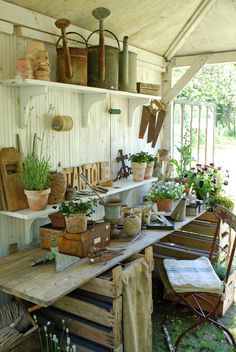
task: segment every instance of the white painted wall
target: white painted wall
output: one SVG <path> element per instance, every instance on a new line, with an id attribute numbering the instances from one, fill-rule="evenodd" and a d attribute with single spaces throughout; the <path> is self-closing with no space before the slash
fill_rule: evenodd
<path id="1" fill-rule="evenodd" d="M 59 159 L 64 167 L 74 166 L 97 161 L 110 161 L 114 177 L 120 167 L 115 160 L 119 148 L 123 149 L 124 153 L 131 153 L 143 150 L 155 153 L 150 146 L 146 144 L 146 139 L 138 140 L 141 107 L 137 109 L 132 127 L 128 127 L 128 100 L 115 95 L 95 104 L 89 118 L 89 124 L 87 128 L 81 128 L 81 95 L 75 92 L 53 89 L 49 89 L 47 94 L 32 98 L 31 105 L 30 128 L 24 129 L 19 128 L 19 107 L 18 102 L 19 96 L 18 88 L 0 85 L 0 117 L 1 121 L 0 136 L 0 147 L 16 146 L 16 134 L 19 132 L 25 153 L 27 151 L 26 140 L 29 135 L 45 133 L 44 147 L 50 158 L 51 168 L 55 169 Z M 8 255 L 8 245 L 17 241 L 20 248 L 24 247 L 24 237 L 25 231 L 30 231 L 34 239 L 37 240 L 39 224 L 49 219 L 36 221 L 31 225 L 26 221 L 0 215 L 0 257 Z M 18 58 L 24 57 L 27 44 L 29 39 L 21 38 L 5 33 L 0 33 L 0 79 L 14 78 L 15 63 Z M 161 83 L 161 76 L 160 67 L 144 61 L 138 60 L 138 80 L 152 82 Z M 58 133 L 50 129 L 50 120 L 55 114 L 70 115 L 74 120 L 74 126 L 71 131 Z M 45 44 L 48 51 L 52 70 L 52 80 L 56 80 L 55 74 L 56 70 L 56 53 L 54 44 Z M 140 202 L 146 189 L 135 192 L 126 193 L 121 196 L 126 199 L 129 204 Z M 121 114 L 110 116 L 107 110 L 111 107 L 121 109 Z M 102 208 L 96 214 L 97 218 L 102 216 Z M 53 111 L 49 109 L 53 106 Z"/>

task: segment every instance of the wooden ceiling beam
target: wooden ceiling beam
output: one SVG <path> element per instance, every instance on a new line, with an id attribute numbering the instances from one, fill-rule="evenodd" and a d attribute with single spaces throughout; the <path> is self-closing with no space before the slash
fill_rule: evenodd
<path id="1" fill-rule="evenodd" d="M 231 63 L 235 63 L 236 61 L 236 50 L 232 50 L 234 51 L 216 52 L 210 54 L 214 54 L 210 59 L 208 63 L 208 64 L 212 64 Z M 175 57 L 171 60 L 172 66 L 172 67 L 176 67 L 191 66 L 193 63 L 200 55 L 189 55 L 184 56 L 181 56 Z"/>
<path id="2" fill-rule="evenodd" d="M 177 82 L 174 86 L 165 92 L 162 98 L 162 101 L 167 105 L 171 103 L 188 83 L 212 57 L 212 54 L 208 54 L 206 55 L 198 56 L 198 57 L 188 70 L 185 73 Z"/>
<path id="3" fill-rule="evenodd" d="M 214 4 L 216 0 L 203 0 L 199 6 L 182 29 L 181 31 L 175 39 L 171 44 L 167 50 L 164 55 L 164 56 L 168 62 L 169 61 L 174 57 L 177 52 L 183 45 L 194 30 L 205 17 Z"/>

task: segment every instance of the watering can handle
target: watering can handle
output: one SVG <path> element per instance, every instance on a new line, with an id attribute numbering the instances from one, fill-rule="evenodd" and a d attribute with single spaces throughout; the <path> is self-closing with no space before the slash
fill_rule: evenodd
<path id="1" fill-rule="evenodd" d="M 70 25 L 70 21 L 62 18 L 63 19 L 58 19 L 55 23 L 56 27 L 60 29 L 61 29 L 61 36 L 63 44 L 63 48 L 65 63 L 65 73 L 67 78 L 72 78 L 73 74 L 72 69 L 70 54 L 68 46 L 68 43 L 65 29 Z"/>
<path id="2" fill-rule="evenodd" d="M 104 77 L 104 79 L 101 80 L 104 81 L 105 78 L 105 50 L 104 39 L 104 35 L 102 35 L 102 45 L 100 45 L 101 43 L 101 35 L 100 37 L 101 32 L 99 28 L 98 30 L 93 31 L 88 37 L 86 43 L 88 47 L 88 42 L 90 38 L 94 33 L 99 32 L 99 75 L 102 79 Z M 103 30 L 103 32 L 105 32 L 109 33 L 116 39 L 118 46 L 118 47 L 120 51 L 120 46 L 118 38 L 115 35 L 115 34 L 108 30 Z"/>
<path id="3" fill-rule="evenodd" d="M 66 67 L 65 73 L 67 78 L 71 78 L 73 77 L 73 73 L 71 64 L 70 53 L 68 54 L 69 56 L 69 65 L 68 64 L 67 58 L 67 53 L 66 56 L 64 51 L 65 61 L 65 69 Z M 72 32 L 67 32 L 67 38 L 68 40 L 68 35 L 73 34 L 79 35 L 83 40 L 84 43 L 87 49 L 87 46 L 86 39 L 80 34 L 76 32 L 70 31 Z M 60 40 L 62 39 L 63 42 L 63 38 L 64 37 L 60 36 L 56 43 L 56 48 L 58 48 Z M 69 66 L 71 66 L 71 71 L 70 73 L 70 69 Z M 63 50 L 64 48 L 64 41 L 63 43 Z M 67 44 L 67 46 L 69 52 L 69 48 Z M 67 74 L 68 72 L 68 76 Z"/>

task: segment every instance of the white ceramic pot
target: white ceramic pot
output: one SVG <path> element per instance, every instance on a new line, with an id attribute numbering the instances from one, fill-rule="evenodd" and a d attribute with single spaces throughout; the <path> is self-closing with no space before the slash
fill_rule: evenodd
<path id="1" fill-rule="evenodd" d="M 143 181 L 144 179 L 145 172 L 147 164 L 146 162 L 144 163 L 131 162 L 131 166 L 133 174 L 133 180 L 139 182 L 139 181 Z"/>

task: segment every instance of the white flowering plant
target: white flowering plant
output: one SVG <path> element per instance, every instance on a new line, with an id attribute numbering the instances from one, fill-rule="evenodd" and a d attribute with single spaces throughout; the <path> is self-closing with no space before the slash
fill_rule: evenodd
<path id="1" fill-rule="evenodd" d="M 174 201 L 175 200 L 179 199 L 184 193 L 184 186 L 181 184 L 177 182 L 173 181 L 162 181 L 162 180 L 156 182 L 149 191 L 147 195 L 147 199 L 153 202 L 158 201 L 156 200 L 170 199 Z"/>

